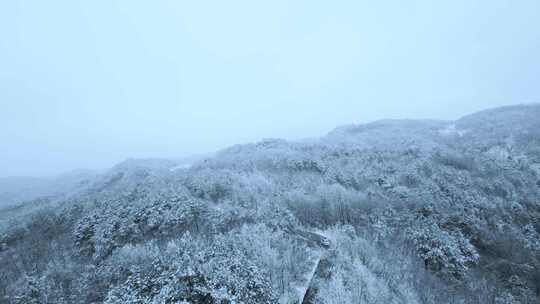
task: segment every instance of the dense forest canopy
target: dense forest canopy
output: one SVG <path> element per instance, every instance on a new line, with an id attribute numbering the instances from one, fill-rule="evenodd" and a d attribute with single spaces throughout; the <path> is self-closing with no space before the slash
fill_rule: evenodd
<path id="1" fill-rule="evenodd" d="M 321 138 L 293 142 L 275 139 L 231 147 L 188 165 L 169 160 L 128 160 L 103 173 L 78 172 L 41 185 L 35 193 L 14 193 L 7 191 L 0 193 L 0 247 L 0 303 L 436 303 L 540 303 L 540 104 L 494 108 L 453 121 L 407 120 L 383 120 L 367 124 L 339 127 Z"/>

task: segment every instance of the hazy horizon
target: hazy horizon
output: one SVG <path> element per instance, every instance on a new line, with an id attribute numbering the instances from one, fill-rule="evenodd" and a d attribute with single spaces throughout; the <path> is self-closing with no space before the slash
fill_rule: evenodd
<path id="1" fill-rule="evenodd" d="M 433 3 L 429 1 L 370 3 L 345 1 L 335 4 L 279 1 L 263 4 L 246 1 L 188 3 L 171 1 L 156 1 L 151 4 L 126 1 L 65 1 L 8 1 L 0 4 L 0 142 L 0 176 L 49 176 L 79 168 L 103 169 L 129 158 L 175 158 L 212 152 L 231 145 L 271 138 L 299 139 L 320 136 L 341 125 L 399 118 L 455 120 L 464 115 L 489 108 L 540 101 L 540 43 L 540 1 L 509 1 Z"/>

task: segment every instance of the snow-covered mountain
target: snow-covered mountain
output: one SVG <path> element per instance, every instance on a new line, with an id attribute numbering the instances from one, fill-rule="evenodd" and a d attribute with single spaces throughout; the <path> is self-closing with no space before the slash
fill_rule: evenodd
<path id="1" fill-rule="evenodd" d="M 435 303 L 539 303 L 540 288 L 540 104 L 531 104 L 493 109 L 473 114 L 455 121 L 409 120 L 384 120 L 366 124 L 339 127 L 321 138 L 295 142 L 276 139 L 229 147 L 211 156 L 183 162 L 175 160 L 128 160 L 103 173 L 67 178 L 56 191 L 44 183 L 45 194 L 62 193 L 53 200 L 38 199 L 3 211 L 0 224 L 0 303 Z M 41 181 L 22 181 L 8 189 L 37 189 Z"/>

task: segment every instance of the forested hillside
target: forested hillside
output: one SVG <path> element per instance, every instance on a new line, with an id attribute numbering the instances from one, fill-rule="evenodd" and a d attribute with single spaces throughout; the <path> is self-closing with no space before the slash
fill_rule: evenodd
<path id="1" fill-rule="evenodd" d="M 455 121 L 384 120 L 367 124 L 339 127 L 320 139 L 298 142 L 271 140 L 231 147 L 189 166 L 166 160 L 132 160 L 124 162 L 70 190 L 69 195 L 40 198 L 0 210 L 0 303 L 387 303 L 540 303 L 540 104 L 492 109 L 467 116 Z"/>

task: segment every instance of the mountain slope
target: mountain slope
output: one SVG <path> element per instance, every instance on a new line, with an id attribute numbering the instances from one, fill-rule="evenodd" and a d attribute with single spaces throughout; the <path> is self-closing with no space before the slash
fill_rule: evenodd
<path id="1" fill-rule="evenodd" d="M 441 121 L 385 120 L 364 125 L 340 127 L 319 139 L 302 142 L 271 140 L 235 146 L 181 168 L 174 162 L 151 160 L 127 161 L 94 179 L 88 187 L 58 204 L 42 202 L 23 212 L 13 211 L 0 232 L 0 303 L 25 303 L 51 301 L 61 303 L 294 303 L 299 301 L 299 286 L 309 286 L 309 296 L 303 297 L 305 303 L 537 303 L 540 292 L 540 136 L 538 131 L 540 104 L 490 109 L 452 122 Z M 329 240 L 313 242 L 309 235 L 323 236 Z M 320 264 L 312 276 L 314 262 Z"/>

